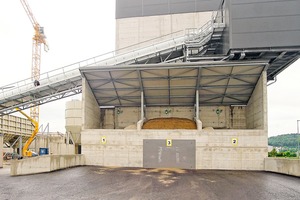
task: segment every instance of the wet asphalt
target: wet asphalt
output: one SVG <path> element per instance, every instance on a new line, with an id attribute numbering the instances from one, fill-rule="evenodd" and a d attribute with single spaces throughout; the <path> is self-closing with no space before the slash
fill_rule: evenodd
<path id="1" fill-rule="evenodd" d="M 202 200 L 245 200 L 243 199 L 257 200 L 261 199 L 266 200 L 290 200 L 300 200 L 300 178 L 296 177 L 266 172 L 236 171 L 196 170 L 164 169 L 115 168 L 110 168 L 90 166 L 66 169 L 50 173 L 12 177 L 8 174 L 9 168 L 0 169 L 0 199 L 3 200 L 55 200 L 64 200 L 68 199 L 77 200 L 90 199 L 135 200 L 145 199 L 154 200 L 165 199 Z"/>

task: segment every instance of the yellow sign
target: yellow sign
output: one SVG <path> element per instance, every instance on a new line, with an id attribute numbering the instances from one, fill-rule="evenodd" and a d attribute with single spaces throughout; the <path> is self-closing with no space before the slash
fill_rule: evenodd
<path id="1" fill-rule="evenodd" d="M 238 144 L 238 138 L 232 138 L 232 144 L 233 146 L 237 146 Z"/>
<path id="2" fill-rule="evenodd" d="M 104 135 L 101 139 L 101 143 L 104 144 L 106 144 L 107 141 L 105 136 Z"/>
<path id="3" fill-rule="evenodd" d="M 166 146 L 168 147 L 172 147 L 172 140 L 171 139 L 167 139 L 166 142 Z"/>

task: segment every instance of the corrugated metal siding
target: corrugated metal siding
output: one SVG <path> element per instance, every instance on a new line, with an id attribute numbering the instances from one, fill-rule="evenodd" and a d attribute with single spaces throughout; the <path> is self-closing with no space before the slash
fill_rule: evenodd
<path id="1" fill-rule="evenodd" d="M 161 15 L 169 14 L 186 13 L 194 12 L 211 11 L 216 10 L 220 4 L 221 0 L 116 0 L 116 19 L 134 17 L 148 16 Z"/>
<path id="2" fill-rule="evenodd" d="M 246 48 L 273 47 L 296 46 L 300 46 L 300 0 L 242 0 L 244 1 L 236 0 L 231 0 L 230 13 L 231 39 L 231 48 Z"/>

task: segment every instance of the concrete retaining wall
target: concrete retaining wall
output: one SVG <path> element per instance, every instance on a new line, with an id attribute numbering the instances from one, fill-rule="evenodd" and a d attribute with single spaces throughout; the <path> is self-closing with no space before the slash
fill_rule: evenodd
<path id="1" fill-rule="evenodd" d="M 12 176 L 21 175 L 33 174 L 40 173 L 49 172 L 61 169 L 77 166 L 81 166 L 85 165 L 85 157 L 82 155 L 56 155 L 52 156 L 41 156 L 23 159 L 21 160 L 12 160 L 11 163 L 11 174 Z"/>
<path id="2" fill-rule="evenodd" d="M 267 78 L 266 71 L 264 71 L 261 76 L 258 82 L 246 108 L 246 117 L 247 129 L 262 129 L 267 130 L 267 87 L 266 82 L 267 84 Z"/>
<path id="3" fill-rule="evenodd" d="M 133 167 L 143 167 L 143 139 L 151 139 L 196 140 L 196 169 L 216 169 L 239 170 L 264 170 L 264 160 L 267 156 L 267 133 L 262 130 L 217 130 L 213 131 L 181 130 L 143 130 L 139 131 L 133 130 L 96 130 L 91 129 L 83 131 L 81 136 L 82 140 L 82 152 L 86 157 L 86 165 L 112 166 Z M 234 145 L 232 141 L 234 138 L 238 140 Z M 104 137 L 106 142 L 101 142 Z"/>
<path id="4" fill-rule="evenodd" d="M 283 158 L 266 158 L 265 161 L 265 171 L 267 171 L 279 173 L 291 175 L 300 177 L 300 160 L 295 160 Z"/>
<path id="5" fill-rule="evenodd" d="M 100 109 L 98 103 L 95 98 L 86 80 L 83 77 L 82 84 L 82 129 L 91 129 L 100 128 Z"/>

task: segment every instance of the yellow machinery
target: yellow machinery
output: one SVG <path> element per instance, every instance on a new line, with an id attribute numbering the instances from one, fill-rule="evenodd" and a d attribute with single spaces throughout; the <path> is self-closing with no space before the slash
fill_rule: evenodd
<path id="1" fill-rule="evenodd" d="M 32 63 L 31 74 L 31 78 L 35 86 L 39 86 L 40 74 L 41 54 L 41 44 L 44 44 L 44 50 L 48 52 L 48 46 L 44 32 L 44 28 L 40 26 L 36 19 L 35 18 L 26 0 L 20 0 L 26 13 L 30 20 L 33 26 L 35 33 L 32 39 L 33 40 L 32 53 Z M 35 121 L 39 122 L 39 106 L 35 106 L 30 108 L 30 115 Z"/>
<path id="2" fill-rule="evenodd" d="M 22 155 L 25 157 L 31 157 L 33 155 L 32 152 L 28 150 L 30 145 L 34 139 L 39 130 L 39 123 L 32 118 L 28 116 L 28 115 L 18 108 L 15 109 L 20 112 L 22 114 L 29 120 L 30 120 L 33 126 L 34 126 L 34 130 L 31 135 L 30 137 L 26 142 L 22 149 Z"/>

